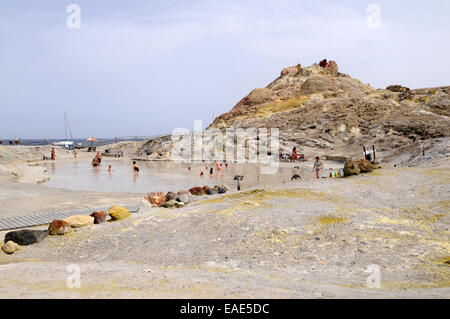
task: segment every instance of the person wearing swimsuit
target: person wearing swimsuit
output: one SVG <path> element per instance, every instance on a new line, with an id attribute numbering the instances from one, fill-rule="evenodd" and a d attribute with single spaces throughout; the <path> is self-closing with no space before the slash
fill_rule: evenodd
<path id="1" fill-rule="evenodd" d="M 133 161 L 133 170 L 135 174 L 139 173 L 139 168 L 136 163 L 137 162 Z"/>
<path id="2" fill-rule="evenodd" d="M 321 162 L 319 157 L 316 157 L 316 159 L 313 167 L 313 171 L 315 171 L 316 178 L 318 179 L 320 178 L 319 175 L 320 170 L 324 167 L 323 166 L 322 162 Z"/>

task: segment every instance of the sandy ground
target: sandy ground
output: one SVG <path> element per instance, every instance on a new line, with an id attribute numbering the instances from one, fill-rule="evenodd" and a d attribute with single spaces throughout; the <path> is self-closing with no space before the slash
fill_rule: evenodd
<path id="1" fill-rule="evenodd" d="M 371 173 L 340 179 L 321 179 L 313 182 L 301 180 L 223 195 L 205 196 L 181 209 L 154 208 L 149 211 L 133 214 L 130 219 L 79 229 L 63 236 L 50 236 L 40 243 L 25 247 L 11 256 L 0 252 L 0 298 L 308 298 L 450 298 L 450 236 L 449 232 L 450 182 L 449 159 L 443 159 L 438 167 L 395 167 L 388 165 Z M 69 207 L 79 205 L 95 205 L 101 202 L 138 202 L 140 194 L 107 194 L 56 190 L 40 185 L 19 183 L 3 170 L 0 189 L 1 202 L 0 217 L 32 208 Z M 380 288 L 368 288 L 369 264 L 380 268 Z M 69 265 L 80 266 L 80 288 L 69 288 L 67 284 L 73 274 Z M 1 239 L 6 232 L 0 232 Z"/>

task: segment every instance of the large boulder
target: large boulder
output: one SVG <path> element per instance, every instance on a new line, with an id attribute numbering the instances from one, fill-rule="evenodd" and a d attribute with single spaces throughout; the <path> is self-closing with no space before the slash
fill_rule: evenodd
<path id="1" fill-rule="evenodd" d="M 189 192 L 193 195 L 198 196 L 205 195 L 205 192 L 203 188 L 201 187 L 194 187 L 190 189 L 189 188 Z"/>
<path id="2" fill-rule="evenodd" d="M 98 224 L 102 223 L 106 221 L 107 213 L 104 211 L 94 211 L 90 216 L 94 218 L 94 224 Z"/>
<path id="3" fill-rule="evenodd" d="M 359 175 L 357 174 L 362 173 L 371 172 L 374 168 L 374 167 L 369 161 L 365 159 L 360 159 L 362 160 L 354 161 L 350 160 L 345 163 L 343 171 L 344 171 L 344 176 Z"/>
<path id="4" fill-rule="evenodd" d="M 85 215 L 73 215 L 75 216 L 71 216 L 64 219 L 64 221 L 68 223 L 71 227 L 78 228 L 90 226 L 94 224 L 94 217 L 89 216 Z"/>
<path id="5" fill-rule="evenodd" d="M 20 249 L 20 245 L 12 241 L 7 241 L 6 244 L 1 247 L 2 251 L 6 253 L 7 254 L 11 254 Z"/>
<path id="6" fill-rule="evenodd" d="M 70 224 L 67 222 L 63 220 L 59 220 L 55 219 L 50 224 L 48 230 L 50 235 L 63 235 L 67 233 L 71 230 Z"/>
<path id="7" fill-rule="evenodd" d="M 129 210 L 124 207 L 117 205 L 113 205 L 115 206 L 110 207 L 108 211 L 108 213 L 111 217 L 112 220 L 115 221 L 129 218 L 131 214 L 130 214 Z"/>
<path id="8" fill-rule="evenodd" d="M 357 161 L 347 161 L 344 166 L 343 170 L 344 174 L 344 176 L 358 175 L 360 172 L 360 170 L 359 165 Z"/>
<path id="9" fill-rule="evenodd" d="M 358 161 L 358 163 L 360 168 L 360 172 L 363 173 L 369 172 L 373 171 L 374 167 L 371 162 L 365 159 L 362 159 Z"/>
<path id="10" fill-rule="evenodd" d="M 146 195 L 146 199 L 154 206 L 156 206 L 160 207 L 164 205 L 166 201 L 166 195 L 162 192 L 151 192 Z"/>
<path id="11" fill-rule="evenodd" d="M 189 191 L 183 190 L 177 192 L 178 198 L 177 200 L 186 204 L 192 201 L 192 195 Z"/>
<path id="12" fill-rule="evenodd" d="M 5 236 L 4 242 L 12 241 L 21 246 L 25 246 L 40 242 L 41 241 L 49 235 L 49 231 L 47 230 L 17 230 L 19 231 L 14 231 L 8 232 Z"/>

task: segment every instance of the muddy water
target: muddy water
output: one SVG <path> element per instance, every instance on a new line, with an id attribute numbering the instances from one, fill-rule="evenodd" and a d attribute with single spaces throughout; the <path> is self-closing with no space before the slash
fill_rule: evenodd
<path id="1" fill-rule="evenodd" d="M 140 169 L 139 174 L 134 174 L 132 168 L 132 161 L 128 160 L 119 161 L 104 159 L 100 166 L 95 168 L 87 161 L 53 163 L 46 166 L 51 180 L 44 185 L 51 187 L 75 190 L 104 191 L 119 192 L 145 193 L 153 191 L 176 191 L 197 186 L 224 184 L 236 189 L 235 175 L 243 175 L 244 179 L 241 183 L 241 190 L 251 186 L 277 184 L 283 182 L 291 182 L 292 174 L 298 174 L 302 177 L 301 181 L 293 181 L 300 183 L 313 177 L 312 173 L 309 168 L 294 169 L 300 164 L 281 165 L 271 174 L 265 174 L 261 170 L 261 166 L 257 164 L 229 164 L 229 168 L 223 167 L 222 171 L 217 171 L 214 164 L 193 164 L 165 162 L 137 162 Z M 112 173 L 108 172 L 108 165 L 112 165 Z M 215 172 L 211 175 L 209 170 L 211 166 Z M 199 176 L 201 172 L 205 173 L 203 177 Z"/>

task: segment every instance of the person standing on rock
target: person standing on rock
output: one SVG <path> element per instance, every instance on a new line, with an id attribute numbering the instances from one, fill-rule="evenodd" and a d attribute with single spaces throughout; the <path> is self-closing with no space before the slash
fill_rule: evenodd
<path id="1" fill-rule="evenodd" d="M 319 175 L 320 170 L 323 169 L 323 165 L 322 162 L 321 162 L 319 157 L 316 157 L 315 162 L 313 167 L 313 171 L 315 171 L 316 178 L 318 179 L 320 178 Z"/>
<path id="2" fill-rule="evenodd" d="M 55 160 L 55 151 L 54 147 L 52 147 L 51 152 L 51 160 Z"/>

